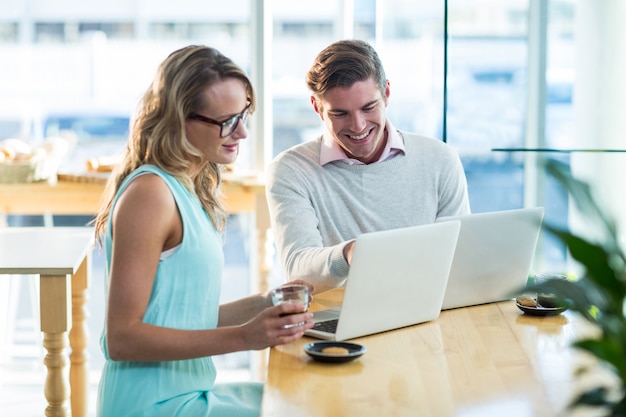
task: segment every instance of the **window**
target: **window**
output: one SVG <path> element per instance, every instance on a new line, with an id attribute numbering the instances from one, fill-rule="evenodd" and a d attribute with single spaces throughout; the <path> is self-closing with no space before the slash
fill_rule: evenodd
<path id="1" fill-rule="evenodd" d="M 0 22 L 0 43 L 13 43 L 17 42 L 18 38 L 18 24 L 9 22 Z"/>
<path id="2" fill-rule="evenodd" d="M 45 43 L 60 43 L 64 41 L 65 37 L 65 25 L 62 23 L 36 23 L 35 28 L 35 38 L 36 42 Z"/>
<path id="3" fill-rule="evenodd" d="M 154 40 L 171 40 L 175 39 L 186 40 L 208 39 L 218 37 L 216 38 L 247 37 L 248 29 L 247 25 L 240 23 L 223 22 L 219 23 L 195 23 L 169 22 L 155 23 L 150 24 L 150 38 Z"/>
<path id="4" fill-rule="evenodd" d="M 110 39 L 132 39 L 134 36 L 134 24 L 129 22 L 128 23 L 122 22 L 110 23 L 94 22 L 92 23 L 80 23 L 78 26 L 78 30 L 80 34 L 91 32 L 102 32 Z"/>
<path id="5" fill-rule="evenodd" d="M 527 201 L 528 189 L 533 187 L 526 176 L 527 162 L 524 153 L 492 151 L 498 149 L 524 148 L 527 144 L 526 134 L 529 58 L 529 2 L 520 0 L 492 0 L 478 1 L 452 0 L 434 3 L 389 0 L 385 1 L 354 1 L 354 10 L 337 9 L 329 13 L 325 31 L 319 30 L 321 23 L 312 6 L 301 5 L 297 11 L 292 7 L 289 14 L 283 11 L 275 18 L 273 44 L 274 54 L 273 93 L 274 114 L 273 127 L 273 156 L 291 146 L 319 135 L 323 130 L 308 101 L 309 93 L 304 84 L 304 77 L 316 54 L 329 43 L 353 32 L 376 46 L 391 82 L 391 95 L 387 114 L 396 127 L 429 135 L 446 141 L 460 153 L 467 174 L 472 211 L 479 212 L 519 208 L 528 204 L 545 205 L 547 221 L 567 222 L 567 196 L 548 179 L 542 194 L 531 202 Z M 550 4 L 548 47 L 551 51 L 547 73 L 546 140 L 551 147 L 568 143 L 571 128 L 572 94 L 573 2 L 552 0 Z M 541 264 L 561 269 L 567 260 L 564 248 L 546 236 L 537 260 Z M 349 13 L 353 13 L 352 27 L 342 27 Z M 446 104 L 444 110 L 444 57 L 446 63 Z M 445 12 L 447 6 L 447 45 L 444 45 Z M 533 55 L 546 52 L 532 50 Z"/>
<path id="6" fill-rule="evenodd" d="M 96 114 L 89 116 L 72 115 L 54 116 L 49 116 L 45 122 L 44 133 L 46 137 L 51 136 L 57 136 L 64 131 L 71 131 L 77 134 L 79 142 L 110 141 L 108 140 L 126 141 L 129 129 L 129 115 L 121 116 L 112 116 L 101 114 Z"/>
<path id="7" fill-rule="evenodd" d="M 450 0 L 448 4 L 449 10 L 447 67 L 448 71 L 446 126 L 446 141 L 459 151 L 466 171 L 472 211 L 478 212 L 518 208 L 523 206 L 524 162 L 520 155 L 494 153 L 490 149 L 520 147 L 524 146 L 524 132 L 526 93 L 524 82 L 527 65 L 528 46 L 526 20 L 512 19 L 527 12 L 526 2 L 510 1 L 469 2 Z"/>
<path id="8" fill-rule="evenodd" d="M 326 46 L 336 40 L 347 37 L 350 33 L 361 34 L 361 38 L 375 45 L 391 82 L 391 96 L 388 112 L 390 118 L 397 128 L 433 135 L 438 134 L 441 126 L 443 79 L 443 4 L 435 5 L 399 0 L 380 2 L 362 0 L 354 2 L 354 9 L 341 11 L 336 2 L 337 9 L 328 12 L 325 31 L 318 31 L 320 24 L 316 4 L 302 4 L 296 9 L 292 6 L 288 15 L 284 10 L 274 19 L 279 19 L 284 27 L 288 21 L 297 22 L 301 29 L 297 38 L 290 32 L 274 33 L 273 40 L 274 59 L 273 88 L 274 119 L 273 156 L 291 146 L 313 138 L 322 132 L 322 123 L 313 110 L 309 101 L 310 94 L 305 84 L 305 76 L 317 54 Z M 410 17 L 420 16 L 417 28 L 409 32 L 396 29 L 396 19 L 401 18 L 408 22 Z M 353 14 L 352 27 L 341 26 L 350 19 L 336 17 L 340 13 Z M 376 33 L 376 17 L 383 19 L 382 33 Z"/>

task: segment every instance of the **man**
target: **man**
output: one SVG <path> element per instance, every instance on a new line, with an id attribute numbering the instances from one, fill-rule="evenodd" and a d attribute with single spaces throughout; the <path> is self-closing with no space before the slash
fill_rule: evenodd
<path id="1" fill-rule="evenodd" d="M 278 155 L 267 170 L 267 195 L 275 242 L 288 279 L 305 279 L 313 283 L 317 293 L 342 285 L 348 273 L 354 247 L 354 238 L 363 233 L 433 223 L 437 217 L 470 214 L 466 177 L 458 155 L 451 147 L 438 140 L 396 130 L 385 115 L 390 95 L 390 86 L 378 55 L 368 43 L 357 40 L 346 40 L 331 44 L 318 55 L 307 75 L 307 84 L 312 93 L 311 102 L 315 111 L 325 123 L 326 131 L 321 137 L 298 145 Z"/>

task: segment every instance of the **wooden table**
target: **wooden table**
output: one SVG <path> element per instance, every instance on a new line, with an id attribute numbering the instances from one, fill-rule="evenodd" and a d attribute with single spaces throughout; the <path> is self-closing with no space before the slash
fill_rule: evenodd
<path id="1" fill-rule="evenodd" d="M 2 215 L 11 214 L 46 214 L 79 215 L 94 215 L 98 210 L 101 198 L 109 173 L 71 173 L 59 174 L 57 182 L 46 182 L 11 184 L 0 183 L 0 228 L 2 225 Z M 251 251 L 253 265 L 257 265 L 257 291 L 265 291 L 270 270 L 269 264 L 266 259 L 266 245 L 270 224 L 263 181 L 258 175 L 248 175 L 233 173 L 225 173 L 223 184 L 224 203 L 229 214 L 233 214 L 246 212 L 255 214 L 256 243 L 257 251 Z"/>
<path id="2" fill-rule="evenodd" d="M 41 330 L 43 334 L 43 345 L 47 352 L 44 362 L 47 368 L 47 375 L 44 387 L 44 393 L 48 401 L 48 406 L 45 411 L 46 416 L 70 416 L 68 405 L 71 391 L 71 415 L 78 417 L 87 417 L 88 373 L 86 348 L 87 344 L 86 307 L 87 291 L 90 279 L 90 263 L 93 244 L 93 228 L 0 228 L 0 274 L 40 274 L 40 292 Z M 72 366 L 68 366 L 68 346 L 72 348 L 69 357 Z"/>
<path id="3" fill-rule="evenodd" d="M 367 347 L 366 353 L 355 361 L 345 364 L 326 364 L 313 361 L 303 351 L 303 344 L 316 340 L 306 337 L 296 342 L 271 349 L 261 415 L 265 417 L 294 416 L 312 417 L 395 416 L 472 417 L 476 416 L 537 417 L 570 416 L 579 414 L 565 408 L 575 393 L 607 377 L 598 367 L 585 379 L 575 378 L 574 373 L 579 364 L 595 364 L 591 358 L 569 347 L 575 339 L 593 331 L 592 327 L 576 314 L 568 312 L 552 317 L 533 317 L 522 314 L 511 300 L 499 303 L 444 311 L 436 321 L 352 340 Z M 342 293 L 339 289 L 316 296 L 312 309 L 338 305 Z"/>

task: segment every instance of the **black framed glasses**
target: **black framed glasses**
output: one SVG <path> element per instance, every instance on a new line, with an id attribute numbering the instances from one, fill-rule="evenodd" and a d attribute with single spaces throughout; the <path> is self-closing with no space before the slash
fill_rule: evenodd
<path id="1" fill-rule="evenodd" d="M 249 102 L 241 113 L 235 115 L 223 121 L 218 121 L 196 113 L 192 113 L 189 117 L 189 119 L 201 121 L 205 123 L 216 125 L 220 126 L 220 138 L 226 137 L 230 135 L 234 132 L 237 127 L 240 120 L 245 124 L 249 116 L 249 110 L 251 103 Z"/>

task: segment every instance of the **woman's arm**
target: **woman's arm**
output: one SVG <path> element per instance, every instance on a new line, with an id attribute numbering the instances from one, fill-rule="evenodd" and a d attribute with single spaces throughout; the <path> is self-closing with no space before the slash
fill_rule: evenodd
<path id="1" fill-rule="evenodd" d="M 248 321 L 265 309 L 272 306 L 271 291 L 265 293 L 253 295 L 234 301 L 220 305 L 218 324 L 219 327 L 226 326 L 239 325 Z M 301 280 L 295 280 L 282 285 L 300 284 L 308 286 L 309 290 L 309 302 L 315 289 L 311 283 Z"/>
<path id="2" fill-rule="evenodd" d="M 252 349 L 259 349 L 292 341 L 302 336 L 304 330 L 312 326 L 310 313 L 287 316 L 282 315 L 293 310 L 294 306 L 281 306 L 264 309 L 258 316 L 239 325 L 205 330 L 182 330 L 156 326 L 142 322 L 147 308 L 161 252 L 178 244 L 182 238 L 182 225 L 175 202 L 168 187 L 158 176 L 147 174 L 139 177 L 130 184 L 118 201 L 113 216 L 113 245 L 106 327 L 109 356 L 114 360 L 135 361 L 165 361 L 186 359 Z M 288 324 L 303 322 L 307 324 L 290 328 L 283 328 Z"/>
<path id="3" fill-rule="evenodd" d="M 263 310 L 272 306 L 271 298 L 266 294 L 257 294 L 226 303 L 221 304 L 219 310 L 218 327 L 230 326 L 243 324 L 257 315 Z"/>

